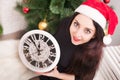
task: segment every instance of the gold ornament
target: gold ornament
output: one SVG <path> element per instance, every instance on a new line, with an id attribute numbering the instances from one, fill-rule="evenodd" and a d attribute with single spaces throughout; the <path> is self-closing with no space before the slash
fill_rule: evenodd
<path id="1" fill-rule="evenodd" d="M 43 21 L 39 22 L 38 27 L 40 30 L 43 30 L 47 28 L 47 23 L 45 18 Z"/>

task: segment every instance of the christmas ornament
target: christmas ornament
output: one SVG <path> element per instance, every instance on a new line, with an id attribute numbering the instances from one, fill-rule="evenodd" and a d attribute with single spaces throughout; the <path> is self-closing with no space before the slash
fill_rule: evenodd
<path id="1" fill-rule="evenodd" d="M 60 58 L 60 48 L 58 43 L 54 37 L 49 33 L 45 31 L 41 30 L 34 30 L 30 31 L 23 35 L 20 41 L 19 46 L 19 55 L 21 60 L 26 67 L 33 71 L 38 72 L 47 72 L 53 69 L 57 64 Z"/>
<path id="2" fill-rule="evenodd" d="M 41 31 L 42 30 L 46 29 L 47 25 L 46 19 L 42 20 L 44 21 L 39 22 L 38 27 Z"/>
<path id="3" fill-rule="evenodd" d="M 103 0 L 105 4 L 106 3 L 109 3 L 111 1 L 109 0 Z"/>
<path id="4" fill-rule="evenodd" d="M 31 10 L 27 7 L 25 7 L 24 6 L 23 11 L 25 14 L 29 12 Z"/>

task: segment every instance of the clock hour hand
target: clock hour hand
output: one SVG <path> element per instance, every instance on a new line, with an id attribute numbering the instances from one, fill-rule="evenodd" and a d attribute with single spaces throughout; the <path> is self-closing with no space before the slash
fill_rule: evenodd
<path id="1" fill-rule="evenodd" d="M 41 55 L 41 52 L 44 50 L 40 48 L 42 47 L 41 46 L 39 40 L 35 45 L 37 49 L 38 53 L 38 55 Z"/>
<path id="2" fill-rule="evenodd" d="M 38 55 L 42 55 L 41 54 L 43 50 L 44 49 L 41 49 L 40 43 L 38 46 L 38 51 L 40 54 Z"/>

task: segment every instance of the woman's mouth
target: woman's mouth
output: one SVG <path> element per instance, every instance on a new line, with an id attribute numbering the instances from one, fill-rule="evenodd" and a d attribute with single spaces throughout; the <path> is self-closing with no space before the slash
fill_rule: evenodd
<path id="1" fill-rule="evenodd" d="M 76 42 L 80 41 L 80 39 L 76 38 L 78 37 L 73 36 L 73 40 Z"/>

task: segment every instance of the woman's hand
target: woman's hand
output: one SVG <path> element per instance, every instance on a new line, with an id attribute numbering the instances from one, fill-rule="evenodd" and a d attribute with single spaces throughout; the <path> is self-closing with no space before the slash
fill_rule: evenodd
<path id="1" fill-rule="evenodd" d="M 62 80 L 74 80 L 75 78 L 75 76 L 70 74 L 62 73 L 60 73 L 57 69 L 57 65 L 54 69 L 48 72 L 42 73 L 37 72 L 37 74 L 43 75 L 46 76 L 54 77 Z"/>

